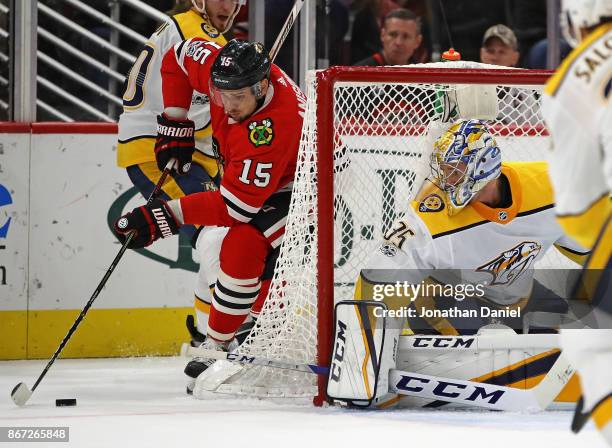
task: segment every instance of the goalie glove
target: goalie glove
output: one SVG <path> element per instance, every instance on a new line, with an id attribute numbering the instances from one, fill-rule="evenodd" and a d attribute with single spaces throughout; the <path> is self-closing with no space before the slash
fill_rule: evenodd
<path id="1" fill-rule="evenodd" d="M 132 249 L 144 248 L 160 238 L 165 238 L 177 234 L 180 224 L 166 202 L 162 200 L 156 199 L 149 204 L 138 207 L 119 218 L 114 224 L 114 230 L 116 235 L 123 244 L 131 231 L 136 233 L 132 239 L 128 247 Z"/>
<path id="2" fill-rule="evenodd" d="M 157 164 L 159 170 L 163 171 L 170 159 L 176 159 L 175 169 L 179 175 L 186 174 L 191 168 L 192 157 L 195 150 L 195 142 L 194 135 L 195 129 L 194 122 L 188 119 L 180 120 L 173 120 L 163 114 L 157 116 L 157 136 L 154 150 Z"/>

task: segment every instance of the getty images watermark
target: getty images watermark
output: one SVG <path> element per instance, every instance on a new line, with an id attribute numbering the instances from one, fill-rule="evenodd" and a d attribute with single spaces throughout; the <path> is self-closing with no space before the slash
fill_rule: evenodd
<path id="1" fill-rule="evenodd" d="M 448 306 L 441 308 L 432 305 L 426 298 L 448 299 L 458 303 L 468 299 L 484 299 L 486 295 L 486 284 L 459 283 L 455 284 L 441 284 L 422 281 L 418 284 L 406 281 L 397 281 L 392 283 L 376 284 L 372 286 L 372 300 L 380 301 L 398 300 L 406 305 L 389 309 L 375 308 L 373 313 L 377 317 L 404 317 L 413 318 L 417 317 L 426 319 L 443 318 L 521 318 L 521 307 L 500 306 L 488 306 L 470 307 Z"/>

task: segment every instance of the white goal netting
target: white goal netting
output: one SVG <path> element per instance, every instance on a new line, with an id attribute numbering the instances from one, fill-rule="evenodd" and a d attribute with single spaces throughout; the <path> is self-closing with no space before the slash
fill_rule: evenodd
<path id="1" fill-rule="evenodd" d="M 319 306 L 317 245 L 322 233 L 333 230 L 334 259 L 333 264 L 334 301 L 352 298 L 354 284 L 359 272 L 389 226 L 408 206 L 423 178 L 429 171 L 427 125 L 442 117 L 444 101 L 448 94 L 465 88 L 465 84 L 495 84 L 499 113 L 490 123 L 505 160 L 544 160 L 549 142 L 540 111 L 540 94 L 545 75 L 540 74 L 534 82 L 524 71 L 498 70 L 476 63 L 447 63 L 388 69 L 346 68 L 348 80 L 337 80 L 332 87 L 333 102 L 318 100 L 318 80 L 329 78 L 328 71 L 309 74 L 307 85 L 307 106 L 299 151 L 298 164 L 286 232 L 268 299 L 254 329 L 242 347 L 241 352 L 277 360 L 316 363 L 318 351 L 332 343 L 317 336 L 317 320 Z M 268 368 L 250 366 L 243 369 L 220 386 L 218 391 L 262 396 L 311 397 L 317 395 L 317 379 L 314 375 Z M 328 182 L 330 178 L 317 179 L 320 148 L 333 154 L 333 229 L 319 228 L 318 223 L 318 182 Z M 562 267 L 566 265 L 557 254 L 547 254 L 539 266 Z M 330 125 L 333 132 L 324 134 L 321 127 Z M 332 123 L 321 122 L 325 116 L 325 111 Z M 341 73 L 343 69 L 335 68 L 334 73 Z M 401 82 L 404 75 L 409 81 Z"/>

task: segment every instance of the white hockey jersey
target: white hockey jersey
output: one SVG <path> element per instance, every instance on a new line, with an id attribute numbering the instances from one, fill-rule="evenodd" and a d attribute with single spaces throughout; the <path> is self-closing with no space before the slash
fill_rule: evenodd
<path id="1" fill-rule="evenodd" d="M 587 247 L 591 247 L 603 223 L 612 210 L 609 197 L 612 187 L 612 24 L 608 23 L 597 28 L 565 60 L 554 76 L 547 83 L 543 100 L 543 114 L 555 145 L 549 157 L 550 174 L 554 189 L 556 208 L 562 225 L 566 231 Z"/>
<path id="2" fill-rule="evenodd" d="M 162 24 L 146 43 L 142 51 L 131 69 L 125 84 L 123 99 L 123 112 L 119 119 L 119 141 L 117 158 L 119 166 L 123 167 L 155 160 L 151 140 L 146 144 L 129 144 L 140 139 L 154 139 L 157 135 L 156 127 L 157 125 L 156 116 L 162 113 L 163 105 L 160 69 L 162 60 L 167 51 L 177 43 L 193 37 L 200 37 L 223 45 L 227 44 L 225 38 L 199 14 L 193 10 L 173 16 L 170 22 Z M 209 98 L 205 94 L 194 91 L 188 116 L 195 124 L 197 149 L 208 155 L 213 156 L 210 146 L 210 137 L 212 133 L 210 118 Z"/>
<path id="3" fill-rule="evenodd" d="M 399 281 L 420 282 L 431 274 L 436 281 L 447 284 L 447 279 L 435 276 L 459 275 L 451 282 L 483 286 L 485 299 L 502 306 L 511 305 L 530 295 L 533 283 L 533 266 L 555 244 L 577 255 L 584 255 L 587 251 L 573 240 L 566 236 L 556 221 L 551 187 L 547 172 L 547 165 L 543 162 L 516 162 L 502 164 L 502 173 L 509 181 L 513 203 L 508 208 L 491 208 L 480 202 L 469 203 L 459 214 L 449 216 L 441 191 L 432 186 L 421 201 L 414 201 L 406 214 L 397 220 L 385 236 L 380 249 L 370 259 L 361 274 L 363 282 L 369 284 L 391 283 Z"/>

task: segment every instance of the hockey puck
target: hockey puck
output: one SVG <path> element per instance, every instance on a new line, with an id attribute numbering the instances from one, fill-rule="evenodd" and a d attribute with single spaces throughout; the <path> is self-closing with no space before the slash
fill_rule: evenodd
<path id="1" fill-rule="evenodd" d="M 56 399 L 55 403 L 57 407 L 72 406 L 76 406 L 77 402 L 78 401 L 74 398 L 70 398 L 72 399 Z"/>

